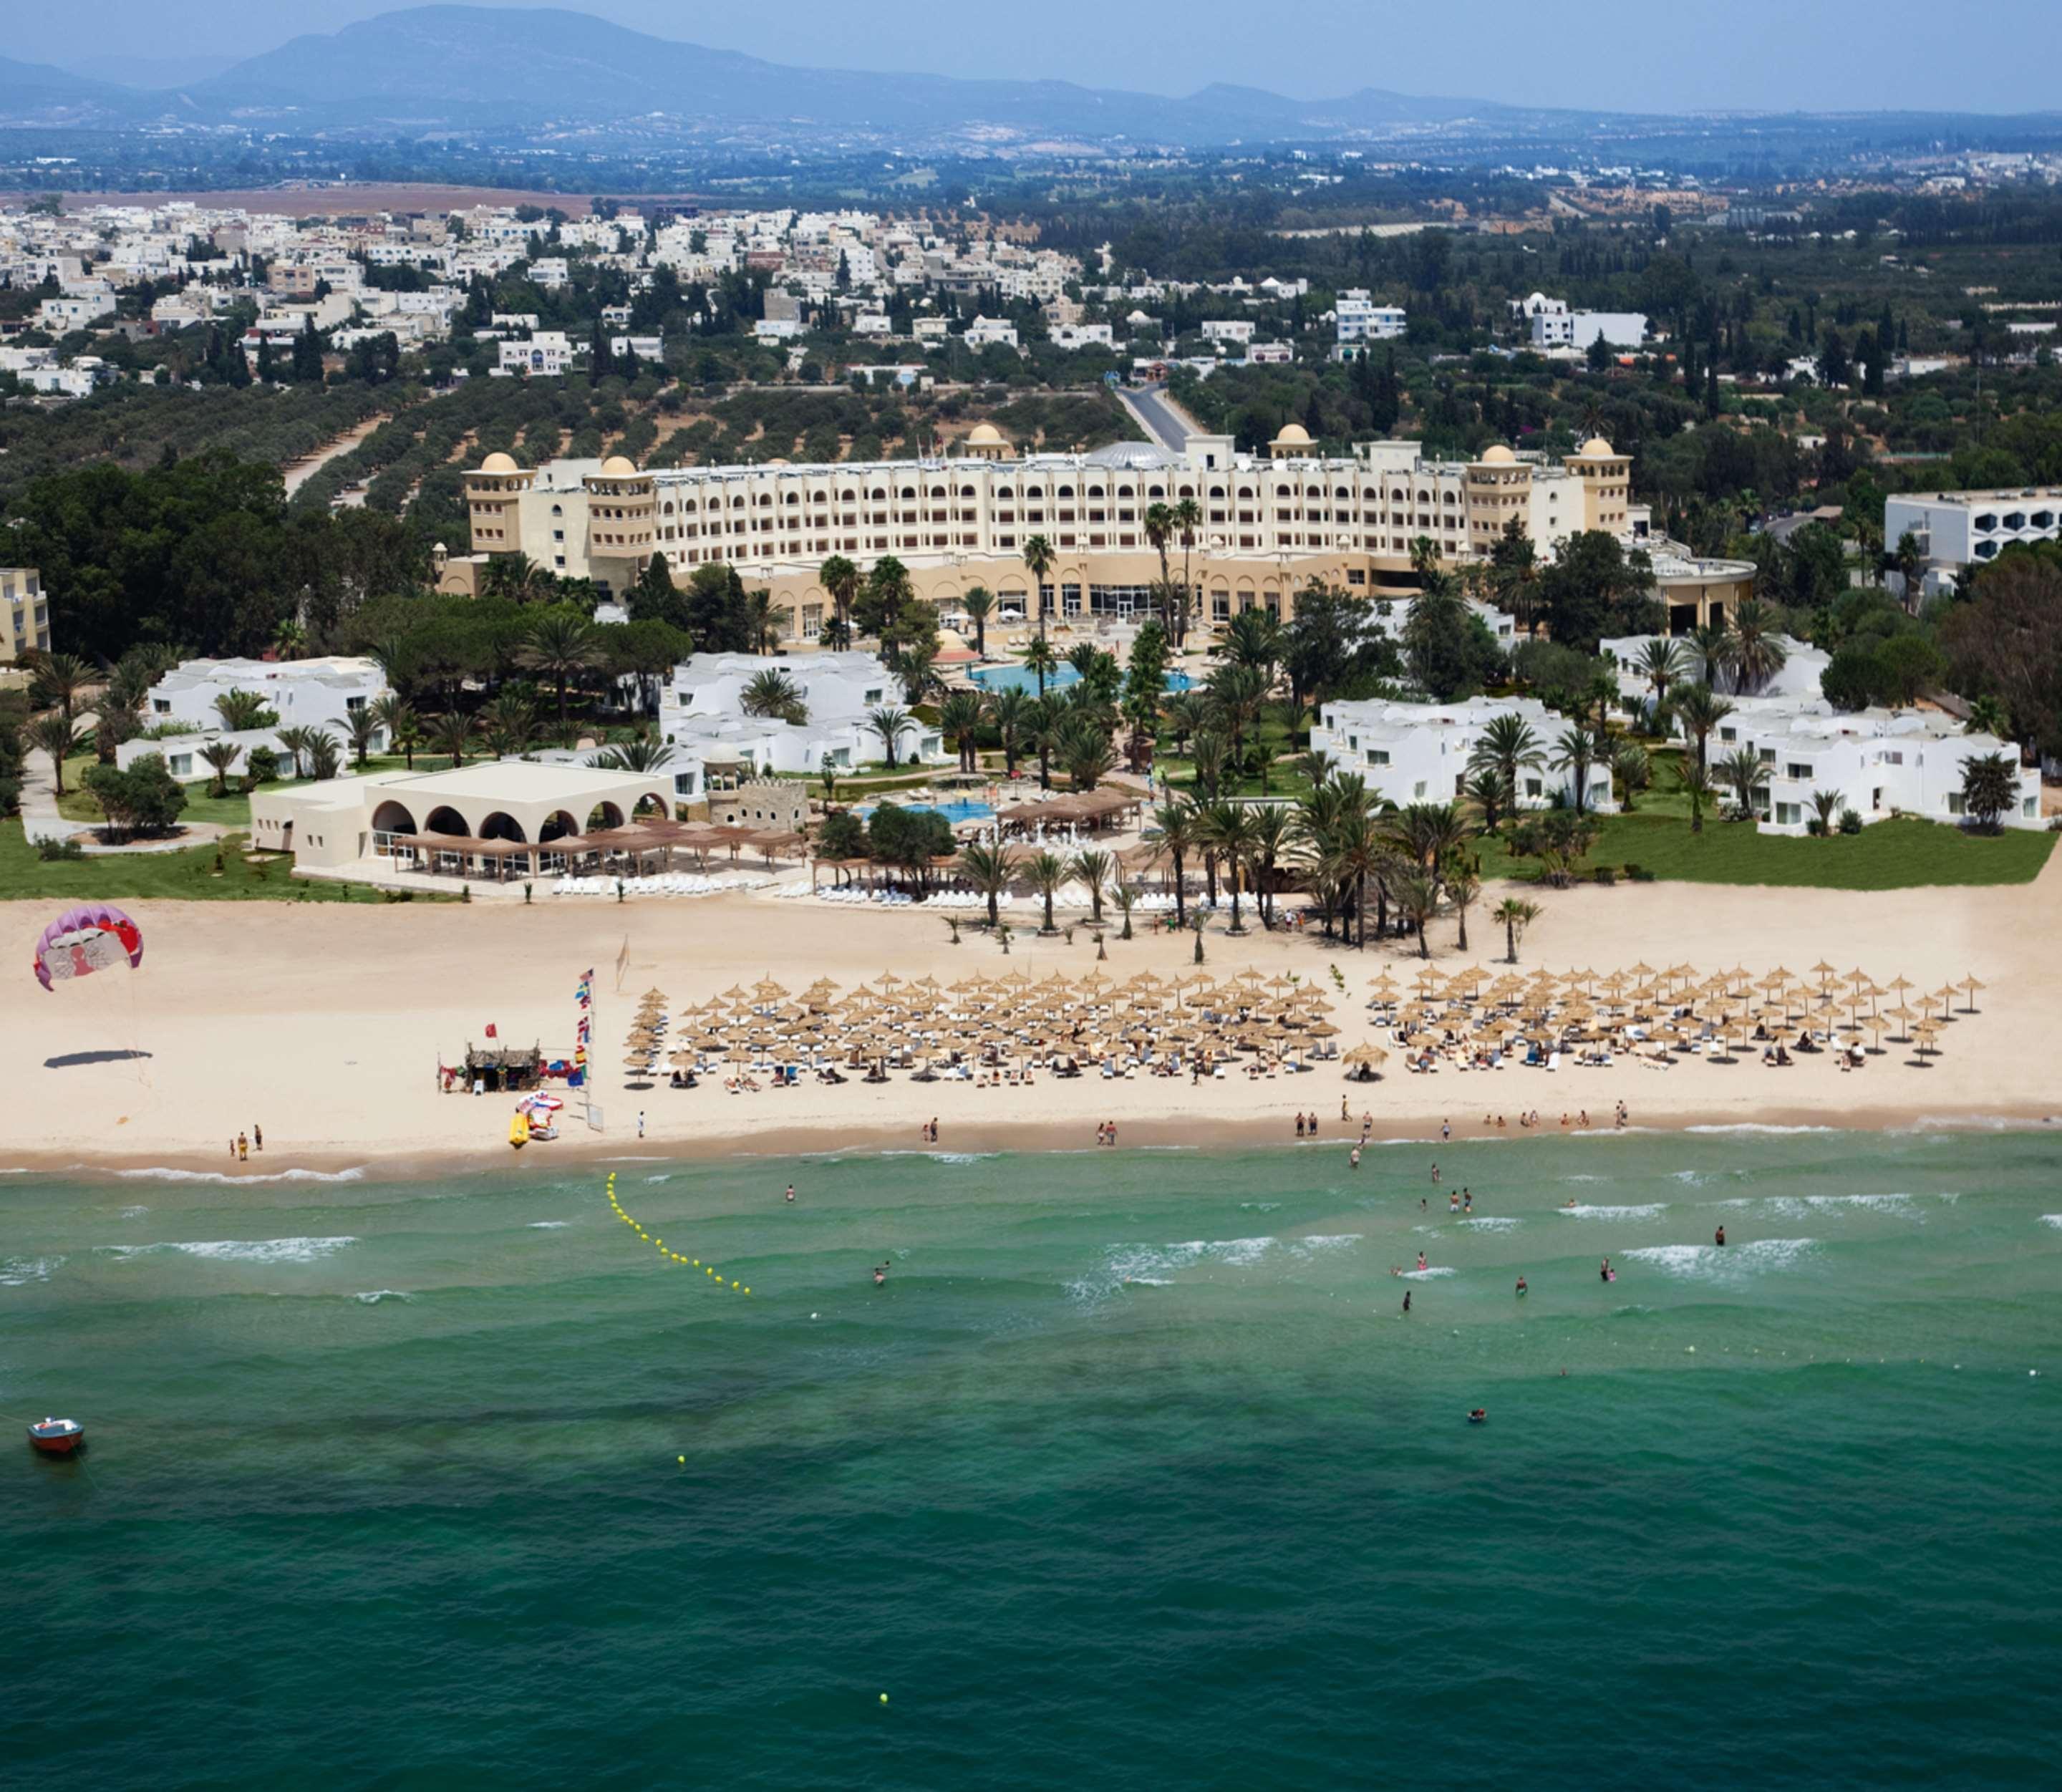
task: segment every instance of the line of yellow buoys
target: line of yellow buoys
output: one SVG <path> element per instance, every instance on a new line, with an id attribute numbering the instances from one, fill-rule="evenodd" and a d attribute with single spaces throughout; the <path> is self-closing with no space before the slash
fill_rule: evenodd
<path id="1" fill-rule="evenodd" d="M 706 1276 L 714 1280 L 718 1286 L 724 1285 L 724 1279 L 715 1265 L 704 1265 L 700 1260 L 670 1249 L 663 1240 L 652 1236 L 620 1204 L 616 1190 L 616 1173 L 612 1171 L 608 1177 L 607 1197 L 615 1216 L 632 1229 L 640 1239 L 652 1245 L 662 1257 L 676 1265 L 703 1268 Z M 748 1296 L 752 1291 L 734 1279 L 727 1285 L 733 1291 Z"/>

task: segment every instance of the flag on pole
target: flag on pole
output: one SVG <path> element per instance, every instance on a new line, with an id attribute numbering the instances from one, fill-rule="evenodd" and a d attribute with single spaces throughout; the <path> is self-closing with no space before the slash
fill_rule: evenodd
<path id="1" fill-rule="evenodd" d="M 498 1037 L 497 1028 L 495 1024 L 489 1023 L 484 1026 L 484 1037 L 493 1039 Z"/>

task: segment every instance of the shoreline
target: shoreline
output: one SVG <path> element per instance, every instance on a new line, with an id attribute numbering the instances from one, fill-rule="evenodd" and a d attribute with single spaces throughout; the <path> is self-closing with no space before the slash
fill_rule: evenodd
<path id="1" fill-rule="evenodd" d="M 933 1145 L 911 1137 L 909 1128 L 802 1124 L 761 1137 L 747 1131 L 640 1139 L 584 1134 L 516 1150 L 475 1146 L 429 1156 L 417 1145 L 369 1151 L 331 1144 L 290 1155 L 283 1150 L 234 1164 L 195 1152 L 10 1152 L 7 1173 L 106 1184 L 152 1179 L 203 1181 L 225 1187 L 368 1180 L 403 1184 L 502 1169 L 520 1174 L 560 1165 L 606 1173 L 624 1165 L 923 1156 L 941 1161 L 1001 1155 L 1065 1156 L 1097 1151 L 1093 1113 L 1077 1121 L 987 1119 L 948 1121 L 941 1112 L 941 1139 Z M 2029 1107 L 1910 1112 L 1890 1107 L 1855 1108 L 1836 1116 L 1810 1107 L 1763 1109 L 1743 1120 L 1731 1108 L 1705 1106 L 1655 1110 L 1622 1129 L 1606 1123 L 1561 1129 L 1557 1118 L 1535 1129 L 1483 1129 L 1478 1116 L 1456 1122 L 1450 1141 L 1439 1137 L 1440 1120 L 1417 1115 L 1378 1117 L 1367 1141 L 1370 1153 L 1416 1144 L 1433 1151 L 1489 1144 L 1666 1135 L 1708 1137 L 1849 1133 L 1886 1136 L 1972 1133 L 2036 1133 L 2062 1125 L 2062 1112 Z M 1297 1153 L 1347 1152 L 1360 1141 L 1359 1124 L 1322 1115 L 1318 1137 L 1298 1140 L 1289 1115 L 1216 1120 L 1127 1118 L 1120 1124 L 1117 1152 L 1231 1153 L 1279 1145 Z"/>

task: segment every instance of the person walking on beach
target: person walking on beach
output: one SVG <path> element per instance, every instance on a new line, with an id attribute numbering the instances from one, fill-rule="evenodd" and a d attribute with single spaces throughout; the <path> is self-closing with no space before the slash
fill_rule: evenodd
<path id="1" fill-rule="evenodd" d="M 239 1134 L 237 1142 L 237 1155 L 240 1160 L 247 1161 L 249 1149 L 247 1136 Z"/>
<path id="2" fill-rule="evenodd" d="M 1450 1141 L 1451 1135 L 1450 1124 L 1449 1121 L 1442 1119 L 1442 1141 Z"/>
<path id="3" fill-rule="evenodd" d="M 644 1111 L 640 1109 L 637 1113 L 637 1138 L 641 1141 L 646 1137 L 646 1117 Z"/>
<path id="4" fill-rule="evenodd" d="M 1294 1117 L 1294 1131 L 1296 1138 L 1302 1141 L 1306 1136 L 1305 1116 L 1302 1110 L 1298 1110 Z"/>
<path id="5" fill-rule="evenodd" d="M 1350 1116 L 1347 1097 L 1342 1095 L 1341 1098 L 1341 1119 L 1342 1124 L 1350 1124 Z"/>
<path id="6" fill-rule="evenodd" d="M 251 1131 L 255 1149 L 261 1153 L 263 1149 L 263 1139 L 262 1125 L 254 1123 Z"/>

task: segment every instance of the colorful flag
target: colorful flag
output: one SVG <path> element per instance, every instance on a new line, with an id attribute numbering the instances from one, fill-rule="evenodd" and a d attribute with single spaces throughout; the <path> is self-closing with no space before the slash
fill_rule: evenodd
<path id="1" fill-rule="evenodd" d="M 495 1024 L 489 1023 L 485 1025 L 483 1036 L 491 1040 L 498 1037 L 497 1028 Z"/>

